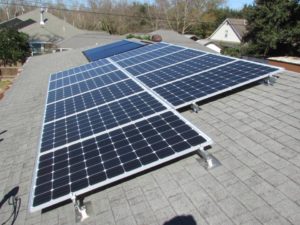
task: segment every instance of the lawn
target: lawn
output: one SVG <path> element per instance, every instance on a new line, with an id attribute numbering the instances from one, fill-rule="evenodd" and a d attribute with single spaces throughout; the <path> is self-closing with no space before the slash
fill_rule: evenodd
<path id="1" fill-rule="evenodd" d="M 9 80 L 0 80 L 0 93 L 4 91 L 10 84 L 11 84 L 13 83 Z"/>

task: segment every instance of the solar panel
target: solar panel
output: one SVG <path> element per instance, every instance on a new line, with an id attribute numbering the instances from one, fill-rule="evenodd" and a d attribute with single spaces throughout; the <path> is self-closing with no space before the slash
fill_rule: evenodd
<path id="1" fill-rule="evenodd" d="M 166 46 L 168 47 L 158 49 L 133 57 L 119 61 L 118 64 L 124 68 L 128 67 L 135 64 L 142 63 L 143 63 L 154 58 L 155 58 L 167 55 L 172 54 L 178 51 L 183 50 L 184 50 L 183 48 L 175 46 Z"/>
<path id="2" fill-rule="evenodd" d="M 112 56 L 125 52 L 138 48 L 142 47 L 146 44 L 140 43 L 125 40 L 121 40 L 123 41 L 120 41 L 109 44 L 91 49 L 84 51 L 83 52 L 86 57 L 89 61 L 94 61 Z"/>
<path id="3" fill-rule="evenodd" d="M 158 49 L 162 49 L 168 46 L 169 46 L 169 44 L 163 43 L 156 43 L 148 45 L 147 45 L 141 48 L 136 49 L 126 52 L 110 57 L 110 59 L 111 59 L 116 62 L 126 59 L 127 59 L 138 56 L 139 55 L 147 53 Z"/>
<path id="4" fill-rule="evenodd" d="M 171 66 L 152 72 L 141 75 L 136 77 L 149 87 L 152 88 L 159 85 L 191 75 L 195 73 L 198 73 L 205 70 L 233 61 L 234 59 L 229 58 L 215 55 L 201 55 L 201 56 Z"/>
<path id="5" fill-rule="evenodd" d="M 54 148 L 92 135 L 96 135 L 98 133 L 136 120 L 156 113 L 167 109 L 163 105 L 146 92 L 143 92 L 138 94 L 112 102 L 108 104 L 102 105 L 77 114 L 65 117 L 45 124 L 43 131 L 41 151 L 43 152 Z"/>
<path id="6" fill-rule="evenodd" d="M 34 188 L 32 203 L 32 207 L 36 209 L 42 208 L 52 203 L 59 202 L 70 198 L 70 193 L 84 193 L 112 182 L 152 167 L 195 150 L 200 147 L 198 146 L 207 142 L 207 136 L 202 136 L 189 125 L 175 114 L 171 111 L 148 117 L 142 120 L 129 125 L 123 126 L 104 134 L 101 134 L 65 147 L 40 155 L 38 162 L 37 169 L 36 180 Z"/>
<path id="7" fill-rule="evenodd" d="M 176 52 L 172 54 L 165 56 L 152 59 L 146 62 L 131 66 L 126 68 L 127 71 L 134 76 L 137 76 L 151 71 L 158 70 L 171 65 L 174 64 L 178 63 L 184 60 L 191 59 L 199 56 L 205 54 L 205 53 L 193 50 L 187 49 L 183 49 L 182 47 L 182 51 Z"/>
<path id="8" fill-rule="evenodd" d="M 179 80 L 154 88 L 154 91 L 161 96 L 175 107 L 178 108 L 188 105 L 195 101 L 199 101 L 213 96 L 221 93 L 261 79 L 269 76 L 269 74 L 274 72 L 278 72 L 278 68 L 266 66 L 240 60 L 205 72 Z"/>
<path id="9" fill-rule="evenodd" d="M 125 74 L 118 70 L 111 72 L 106 73 L 102 73 L 96 70 L 95 69 L 95 74 L 88 72 L 81 73 L 71 78 L 69 76 L 67 82 L 61 81 L 63 82 L 55 82 L 50 83 L 50 89 L 48 94 L 48 98 L 47 102 L 48 104 L 63 99 L 86 92 L 117 82 L 122 80 L 129 79 Z M 53 88 L 56 87 L 56 89 Z"/>
<path id="10" fill-rule="evenodd" d="M 47 105 L 46 113 L 45 118 L 45 122 L 49 122 L 49 121 L 61 118 L 71 114 L 77 113 L 79 112 L 114 100 L 142 91 L 143 89 L 132 80 L 126 80 L 122 81 L 90 91 L 81 94 L 72 96 L 53 103 Z"/>
<path id="11" fill-rule="evenodd" d="M 258 64 L 223 56 L 211 54 L 165 43 L 157 43 L 140 48 L 54 74 L 50 77 L 49 88 L 39 151 L 37 159 L 36 168 L 30 200 L 30 211 L 35 211 L 69 199 L 72 193 L 78 195 L 137 173 L 196 150 L 211 144 L 211 139 L 179 115 L 175 109 L 261 79 L 279 71 L 279 68 Z"/>
<path id="12" fill-rule="evenodd" d="M 78 67 L 71 68 L 67 70 L 58 72 L 51 75 L 50 80 L 51 82 L 56 80 L 59 79 L 66 78 L 66 77 L 74 75 L 81 72 L 85 72 L 92 69 L 97 69 L 95 68 L 103 66 L 111 63 L 106 59 L 102 59 L 97 61 L 82 65 Z"/>

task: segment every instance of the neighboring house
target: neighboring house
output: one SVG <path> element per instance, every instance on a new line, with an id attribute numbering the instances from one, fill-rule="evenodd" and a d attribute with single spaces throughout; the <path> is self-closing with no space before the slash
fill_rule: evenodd
<path id="1" fill-rule="evenodd" d="M 211 35 L 211 36 L 206 39 L 201 39 L 196 41 L 200 44 L 219 53 L 221 53 L 222 49 L 222 47 L 226 46 L 227 47 L 233 47 L 237 45 L 241 44 L 242 40 L 243 37 L 246 32 L 246 25 L 247 23 L 245 19 L 239 19 L 227 18 Z"/>
<path id="2" fill-rule="evenodd" d="M 203 45 L 199 44 L 191 39 L 186 37 L 185 35 L 182 35 L 172 30 L 157 30 L 150 33 L 148 34 L 152 35 L 157 34 L 161 36 L 162 37 L 162 41 L 167 42 L 174 44 L 182 45 L 187 47 L 194 48 L 199 50 L 208 52 L 213 53 L 217 53 L 217 52 Z"/>
<path id="3" fill-rule="evenodd" d="M 71 25 L 65 21 L 53 15 L 45 10 L 36 9 L 29 12 L 16 17 L 7 21 L 5 21 L 0 24 L 0 28 L 5 27 L 16 29 L 29 35 L 30 45 L 32 49 L 32 54 L 41 54 L 45 52 L 51 52 L 57 48 L 57 43 L 85 32 Z"/>
<path id="4" fill-rule="evenodd" d="M 63 20 L 53 15 L 45 10 L 41 11 L 39 8 L 19 16 L 17 18 L 24 21 L 30 19 L 34 20 L 37 22 L 18 30 L 28 34 L 30 38 L 30 42 L 32 49 L 34 53 L 41 53 L 45 51 L 51 51 L 56 49 L 57 43 L 78 34 L 84 33 L 85 32 L 75 27 Z"/>
<path id="5" fill-rule="evenodd" d="M 72 49 L 91 47 L 98 45 L 106 44 L 115 41 L 126 38 L 123 36 L 115 35 L 111 35 L 106 32 L 97 32 L 82 30 L 79 29 L 66 22 L 66 21 L 55 16 L 50 13 L 46 10 L 35 9 L 35 10 L 29 12 L 7 21 L 0 23 L 0 27 L 7 27 L 16 29 L 29 35 L 30 39 L 30 45 L 32 49 L 33 54 L 42 54 L 46 52 L 60 51 Z"/>
<path id="6" fill-rule="evenodd" d="M 227 18 L 212 34 L 208 39 L 211 40 L 219 42 L 227 42 L 239 44 L 242 42 L 243 35 L 246 33 L 246 24 L 247 24 L 245 19 L 237 19 Z"/>

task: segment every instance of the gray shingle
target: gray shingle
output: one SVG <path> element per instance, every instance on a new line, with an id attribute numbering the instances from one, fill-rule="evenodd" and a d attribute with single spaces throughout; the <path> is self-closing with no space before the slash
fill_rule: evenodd
<path id="1" fill-rule="evenodd" d="M 300 105 L 296 98 L 300 93 L 300 74 L 284 72 L 273 87 L 259 85 L 202 105 L 200 112 L 196 114 L 189 111 L 182 112 L 182 115 L 213 137 L 216 143 L 210 151 L 223 165 L 212 171 L 203 170 L 203 162 L 196 154 L 150 172 L 94 193 L 86 197 L 85 201 L 91 201 L 95 213 L 85 224 L 161 224 L 183 214 L 192 215 L 198 224 L 258 224 L 299 223 L 300 181 L 299 173 L 300 166 L 299 136 L 296 130 Z M 49 73 L 85 63 L 86 59 L 77 49 L 67 52 L 30 58 L 23 71 L 0 102 L 0 128 L 8 131 L 0 136 L 3 140 L 0 144 L 1 161 L 0 182 L 0 195 L 3 196 L 17 184 L 20 188 L 19 193 L 22 199 L 21 210 L 16 224 L 74 224 L 74 213 L 72 204 L 67 204 L 44 213 L 28 213 L 27 204 L 40 132 Z M 0 222 L 11 214 L 10 208 L 5 203 L 0 211 Z M 280 115 L 273 115 L 278 108 Z M 287 211 L 278 211 L 284 206 Z M 229 133 L 237 136 L 232 138 Z"/>

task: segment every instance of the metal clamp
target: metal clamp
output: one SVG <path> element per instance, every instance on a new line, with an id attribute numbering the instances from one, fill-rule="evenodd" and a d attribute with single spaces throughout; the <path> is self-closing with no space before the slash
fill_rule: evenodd
<path id="1" fill-rule="evenodd" d="M 210 154 L 202 147 L 200 147 L 198 153 L 199 151 L 200 156 L 206 161 L 206 169 L 213 169 L 221 165 L 221 164 L 214 156 Z"/>
<path id="2" fill-rule="evenodd" d="M 267 86 L 271 85 L 272 86 L 276 83 L 276 79 L 280 77 L 277 76 L 271 75 L 265 79 L 264 82 Z"/>
<path id="3" fill-rule="evenodd" d="M 82 222 L 88 218 L 89 218 L 89 215 L 87 214 L 87 210 L 85 205 L 78 200 L 76 195 L 72 193 L 71 195 L 71 199 L 74 205 L 75 209 L 75 219 L 76 223 L 81 222 Z"/>
<path id="4" fill-rule="evenodd" d="M 200 110 L 199 104 L 198 106 L 196 103 L 194 103 L 191 105 L 191 110 L 192 108 L 193 112 L 198 113 Z"/>

